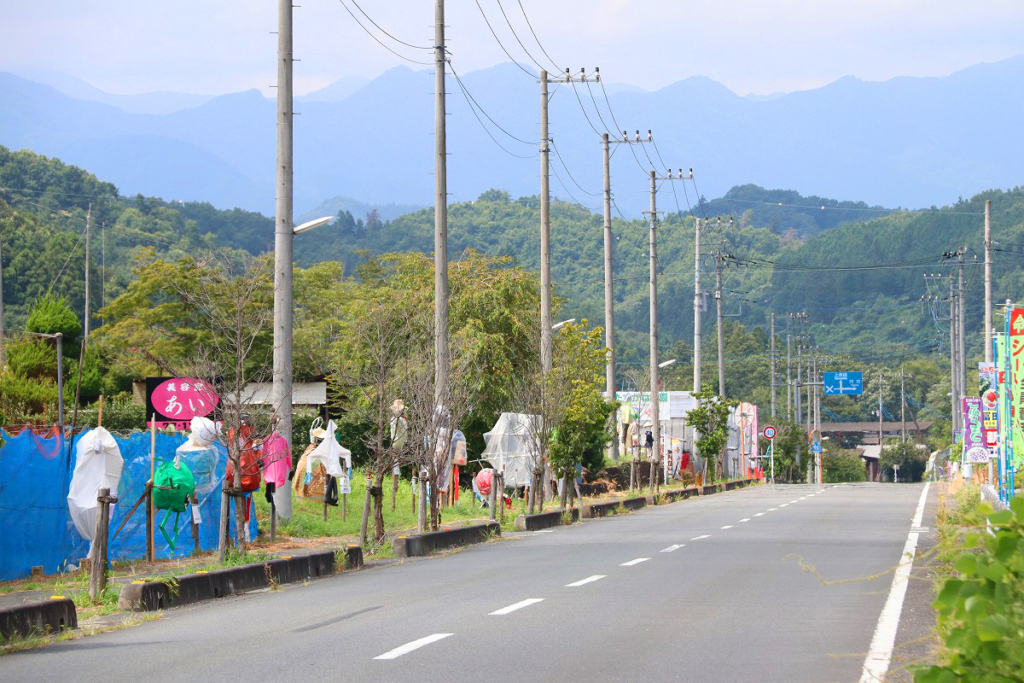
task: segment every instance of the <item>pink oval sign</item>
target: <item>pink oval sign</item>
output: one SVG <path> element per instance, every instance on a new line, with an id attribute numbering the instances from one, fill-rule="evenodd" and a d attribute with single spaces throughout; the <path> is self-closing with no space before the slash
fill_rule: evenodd
<path id="1" fill-rule="evenodd" d="M 213 411 L 220 400 L 211 386 L 206 381 L 193 378 L 172 378 L 161 383 L 153 390 L 151 399 L 154 409 L 160 413 L 169 421 L 177 422 L 190 420 L 194 417 L 204 417 Z"/>

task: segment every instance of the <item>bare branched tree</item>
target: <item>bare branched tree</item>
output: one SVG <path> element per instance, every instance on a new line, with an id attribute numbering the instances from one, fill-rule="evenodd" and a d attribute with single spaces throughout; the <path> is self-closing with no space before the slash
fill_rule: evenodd
<path id="1" fill-rule="evenodd" d="M 226 552 L 228 497 L 235 497 L 236 525 L 239 545 L 244 547 L 245 510 L 241 491 L 241 452 L 252 444 L 247 434 L 266 435 L 274 425 L 271 407 L 250 404 L 252 397 L 247 390 L 251 385 L 269 381 L 272 352 L 270 325 L 272 318 L 272 272 L 270 260 L 262 258 L 229 259 L 214 254 L 186 265 L 188 277 L 174 284 L 177 293 L 187 305 L 195 310 L 194 323 L 206 330 L 195 352 L 173 371 L 179 376 L 196 377 L 215 392 L 224 429 L 223 437 L 233 473 L 233 481 L 224 481 L 219 550 L 222 558 Z"/>

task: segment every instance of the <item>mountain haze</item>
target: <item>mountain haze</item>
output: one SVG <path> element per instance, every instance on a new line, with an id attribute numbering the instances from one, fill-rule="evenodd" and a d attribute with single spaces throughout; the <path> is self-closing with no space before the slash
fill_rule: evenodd
<path id="1" fill-rule="evenodd" d="M 618 149 L 612 162 L 613 190 L 618 208 L 632 216 L 647 208 L 647 159 L 676 168 L 694 168 L 698 192 L 713 198 L 742 183 L 791 188 L 804 194 L 859 199 L 875 206 L 917 207 L 946 204 L 987 188 L 1018 184 L 1024 137 L 1016 118 L 1024 106 L 1024 55 L 996 63 L 978 65 L 941 78 L 896 78 L 883 82 L 865 82 L 849 76 L 821 88 L 754 101 L 704 77 L 689 78 L 651 93 L 624 86 L 609 87 L 610 113 L 599 84 L 552 87 L 551 118 L 553 194 L 599 210 L 601 181 L 600 144 L 595 130 L 653 130 L 658 148 Z M 0 144 L 45 153 L 94 170 L 130 194 L 139 192 L 272 213 L 274 191 L 274 103 L 255 90 L 219 96 L 194 106 L 162 114 L 131 112 L 108 98 L 107 103 L 72 97 L 53 87 L 8 74 L 0 75 Z M 297 100 L 301 113 L 295 123 L 295 210 L 300 214 L 339 194 L 372 204 L 431 205 L 432 201 L 432 72 L 397 67 L 366 83 L 340 83 Z M 452 201 L 465 201 L 494 186 L 517 196 L 537 193 L 537 83 L 510 64 L 460 75 L 464 84 L 491 118 L 524 143 L 507 137 L 467 104 L 456 78 L 448 77 L 449 189 Z M 661 200 L 673 209 L 695 203 L 694 188 L 687 183 L 687 196 L 679 189 Z M 477 115 L 510 154 L 499 149 L 477 122 Z"/>

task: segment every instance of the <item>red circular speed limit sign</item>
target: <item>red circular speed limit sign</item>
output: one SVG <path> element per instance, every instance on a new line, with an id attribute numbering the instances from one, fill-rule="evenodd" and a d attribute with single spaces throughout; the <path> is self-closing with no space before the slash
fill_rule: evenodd
<path id="1" fill-rule="evenodd" d="M 776 428 L 770 425 L 766 425 L 763 430 L 763 435 L 766 439 L 771 440 L 776 436 L 777 432 Z"/>

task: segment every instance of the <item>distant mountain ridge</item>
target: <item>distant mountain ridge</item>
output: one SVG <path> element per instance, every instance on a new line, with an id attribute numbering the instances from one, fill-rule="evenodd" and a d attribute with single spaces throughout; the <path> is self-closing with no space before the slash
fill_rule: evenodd
<path id="1" fill-rule="evenodd" d="M 642 167 L 695 168 L 696 188 L 661 196 L 660 205 L 686 210 L 694 192 L 718 197 L 739 183 L 791 188 L 807 196 L 859 197 L 874 206 L 916 207 L 945 204 L 987 188 L 1019 184 L 1024 132 L 1016 120 L 1024 105 L 1024 55 L 991 64 L 980 64 L 941 78 L 900 77 L 877 83 L 847 77 L 820 88 L 752 101 L 705 77 L 692 77 L 649 93 L 625 85 L 608 87 L 609 112 L 600 85 L 590 83 L 557 90 L 551 101 L 551 135 L 558 150 L 551 161 L 553 194 L 598 210 L 601 202 L 600 140 L 594 129 L 653 130 L 657 146 L 618 152 L 612 162 L 612 190 L 619 210 L 636 217 L 649 203 Z M 115 98 L 100 102 L 71 97 L 56 88 L 0 73 L 0 144 L 56 156 L 99 173 L 129 194 L 140 193 L 273 213 L 275 103 L 255 90 L 224 95 L 166 113 L 136 113 Z M 431 72 L 397 67 L 363 85 L 358 80 L 335 84 L 303 98 L 295 129 L 296 214 L 303 214 L 332 196 L 346 196 L 374 205 L 430 206 L 433 198 L 433 112 Z M 538 193 L 536 83 L 508 64 L 459 75 L 477 103 L 519 142 L 503 133 L 467 104 L 457 81 L 450 76 L 448 101 L 449 187 L 452 202 L 466 201 L 495 186 L 519 197 Z"/>

